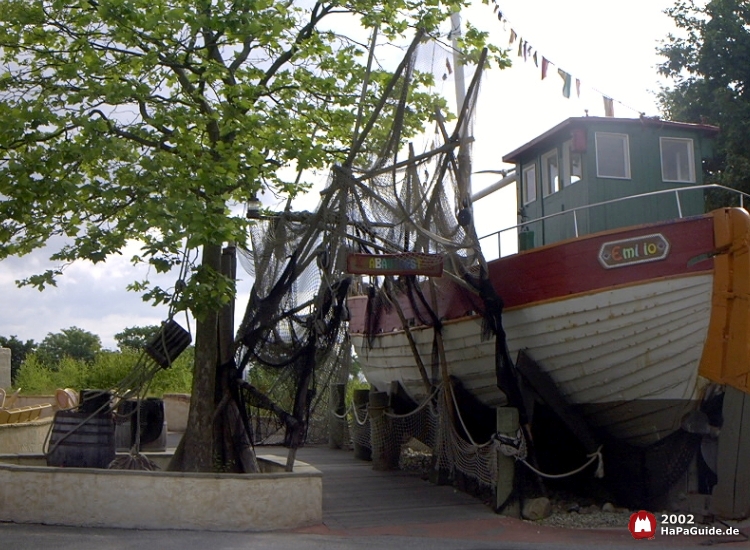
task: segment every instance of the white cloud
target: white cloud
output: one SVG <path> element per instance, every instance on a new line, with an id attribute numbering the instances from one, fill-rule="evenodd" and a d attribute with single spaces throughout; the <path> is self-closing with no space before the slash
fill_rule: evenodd
<path id="1" fill-rule="evenodd" d="M 9 258 L 0 262 L 0 336 L 16 335 L 22 340 L 31 339 L 39 342 L 50 332 L 57 332 L 65 328 L 76 326 L 99 335 L 105 347 L 115 348 L 114 334 L 129 326 L 151 324 L 159 324 L 166 314 L 166 307 L 155 308 L 146 303 L 135 293 L 126 291 L 127 284 L 146 275 L 143 268 L 130 266 L 118 255 L 103 264 L 95 265 L 88 262 L 77 262 L 68 267 L 60 278 L 56 287 L 48 287 L 42 292 L 30 287 L 17 288 L 14 281 L 56 266 L 46 260 L 45 251 L 38 251 L 22 258 Z"/>

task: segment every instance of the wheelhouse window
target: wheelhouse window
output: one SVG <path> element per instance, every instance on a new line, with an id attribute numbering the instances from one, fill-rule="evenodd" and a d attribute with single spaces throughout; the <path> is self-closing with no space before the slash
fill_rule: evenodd
<path id="1" fill-rule="evenodd" d="M 523 194 L 523 205 L 536 201 L 536 165 L 532 165 L 523 169 L 523 184 L 522 188 Z"/>
<path id="2" fill-rule="evenodd" d="M 563 163 L 562 168 L 562 186 L 568 186 L 581 180 L 583 176 L 582 171 L 582 156 L 580 152 L 573 152 L 572 144 L 572 140 L 569 140 L 563 143 L 562 153 L 562 159 Z"/>
<path id="3" fill-rule="evenodd" d="M 558 154 L 556 149 L 547 153 L 542 156 L 542 174 L 543 192 L 545 197 L 560 190 L 561 186 Z"/>
<path id="4" fill-rule="evenodd" d="M 676 182 L 693 183 L 696 181 L 695 176 L 695 171 L 693 147 L 693 139 L 660 137 L 660 144 L 662 180 L 666 182 Z"/>
<path id="5" fill-rule="evenodd" d="M 596 132 L 595 137 L 596 145 L 597 177 L 606 178 L 631 179 L 629 152 L 629 142 L 627 134 L 623 134 Z"/>

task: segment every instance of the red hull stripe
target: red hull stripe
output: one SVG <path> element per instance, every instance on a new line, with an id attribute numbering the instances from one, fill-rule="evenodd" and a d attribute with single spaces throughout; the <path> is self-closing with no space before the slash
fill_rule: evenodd
<path id="1" fill-rule="evenodd" d="M 702 254 L 710 254 L 714 249 L 713 220 L 711 216 L 703 216 L 603 233 L 553 244 L 489 262 L 490 277 L 495 289 L 502 299 L 506 308 L 523 306 L 624 285 L 629 285 L 655 279 L 709 271 L 714 268 L 711 258 L 690 265 L 689 261 Z M 641 238 L 659 234 L 668 244 L 668 251 L 663 257 L 650 261 L 625 263 L 614 268 L 605 265 L 600 259 L 601 250 L 612 250 L 612 245 L 646 242 Z M 438 308 L 443 319 L 457 318 L 473 312 L 479 306 L 445 278 L 432 281 L 438 288 Z M 364 333 L 366 297 L 351 297 L 349 303 L 351 314 L 350 330 L 354 333 Z M 401 324 L 395 312 L 382 314 L 379 331 L 386 332 L 400 328 Z M 403 300 L 402 305 L 406 318 L 419 319 L 420 315 L 412 310 L 408 300 Z"/>

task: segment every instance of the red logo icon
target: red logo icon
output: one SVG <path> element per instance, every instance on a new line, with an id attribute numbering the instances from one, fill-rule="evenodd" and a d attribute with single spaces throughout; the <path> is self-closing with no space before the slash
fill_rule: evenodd
<path id="1" fill-rule="evenodd" d="M 649 512 L 641 510 L 636 513 L 632 514 L 629 521 L 628 528 L 634 539 L 654 539 L 657 525 L 655 515 Z"/>

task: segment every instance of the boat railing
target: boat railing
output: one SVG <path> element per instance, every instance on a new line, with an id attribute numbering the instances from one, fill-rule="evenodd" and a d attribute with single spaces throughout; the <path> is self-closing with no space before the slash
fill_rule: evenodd
<path id="1" fill-rule="evenodd" d="M 637 199 L 672 194 L 675 199 L 679 218 L 683 218 L 683 210 L 679 194 L 699 190 L 719 190 L 724 191 L 738 198 L 740 207 L 744 209 L 746 200 L 750 206 L 750 195 L 739 190 L 716 184 L 705 184 L 660 190 L 617 198 L 572 208 L 530 220 L 526 220 L 521 223 L 487 234 L 479 238 L 480 244 L 484 241 L 496 237 L 497 243 L 498 257 L 502 256 L 502 238 L 509 232 L 520 232 L 527 231 L 535 224 L 564 216 L 572 216 L 573 232 L 576 238 L 580 236 L 578 217 L 579 212 Z"/>

